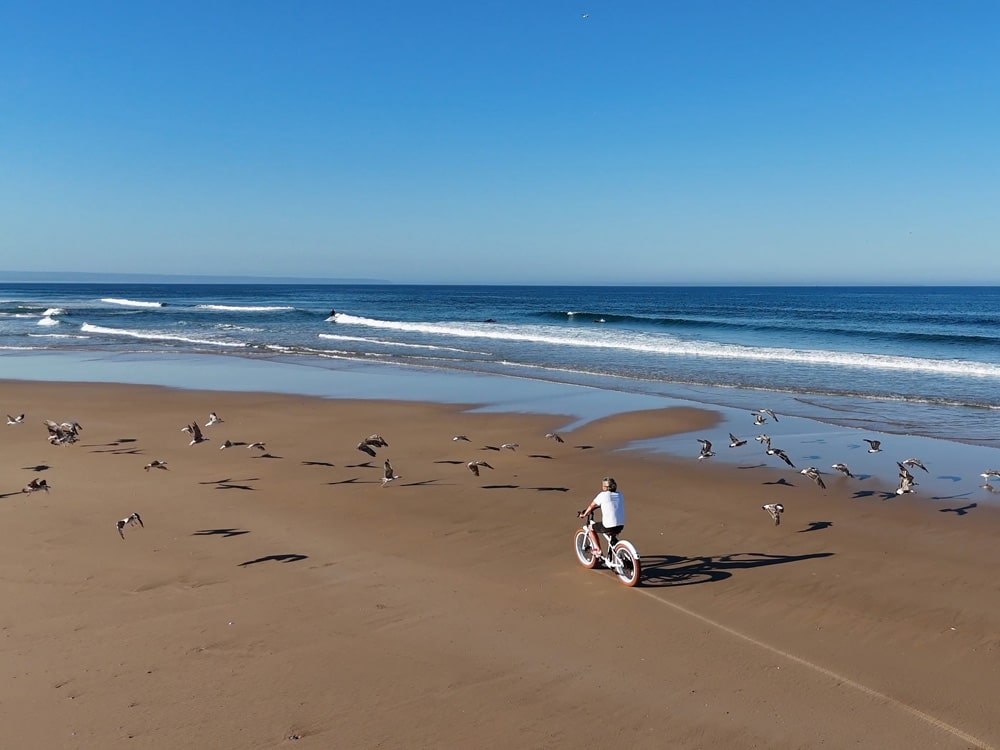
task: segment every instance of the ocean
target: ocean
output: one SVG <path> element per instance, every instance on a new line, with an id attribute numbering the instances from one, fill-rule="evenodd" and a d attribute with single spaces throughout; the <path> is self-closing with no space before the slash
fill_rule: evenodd
<path id="1" fill-rule="evenodd" d="M 758 429 L 743 412 L 767 407 L 783 415 L 784 430 L 795 418 L 841 430 L 846 446 L 859 447 L 861 433 L 922 437 L 955 445 L 997 449 L 1000 438 L 1000 287 L 637 287 L 222 284 L 140 284 L 0 283 L 0 379 L 91 379 L 341 396 L 331 373 L 358 372 L 368 388 L 357 396 L 489 402 L 499 398 L 491 385 L 499 377 L 525 384 L 568 384 L 633 397 L 632 404 L 645 408 L 677 401 L 726 411 L 728 424 L 752 437 Z M 261 389 L 253 378 L 241 386 L 239 372 L 277 372 L 281 373 Z M 683 442 L 664 441 L 665 450 L 698 455 L 690 435 Z M 538 409 L 556 409 L 553 390 L 536 390 Z M 441 379 L 441 373 L 489 375 L 492 379 Z M 795 433 L 804 439 L 817 432 L 802 422 Z M 90 377 L 95 362 L 113 371 Z M 977 461 L 993 460 L 991 451 L 977 454 Z M 447 393 L 426 388 L 433 381 Z"/>

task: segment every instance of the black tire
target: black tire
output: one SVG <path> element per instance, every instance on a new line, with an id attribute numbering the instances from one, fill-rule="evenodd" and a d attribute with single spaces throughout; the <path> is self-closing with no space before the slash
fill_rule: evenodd
<path id="1" fill-rule="evenodd" d="M 588 533 L 582 529 L 576 531 L 575 542 L 575 550 L 578 561 L 582 566 L 588 569 L 593 569 L 598 562 L 598 558 L 594 553 L 592 542 Z"/>
<path id="2" fill-rule="evenodd" d="M 619 543 L 613 548 L 612 553 L 616 562 L 615 570 L 616 574 L 621 582 L 628 587 L 633 587 L 638 584 L 641 576 L 641 563 L 638 557 L 634 555 L 628 547 Z"/>

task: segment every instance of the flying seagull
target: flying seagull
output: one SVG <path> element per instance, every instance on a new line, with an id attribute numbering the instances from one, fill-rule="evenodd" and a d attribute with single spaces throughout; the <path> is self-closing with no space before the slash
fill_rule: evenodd
<path id="1" fill-rule="evenodd" d="M 915 482 L 913 477 L 904 464 L 896 462 L 900 469 L 899 480 L 899 485 L 896 491 L 897 496 L 898 495 L 914 492 L 913 488 L 917 483 Z"/>
<path id="2" fill-rule="evenodd" d="M 701 460 L 709 458 L 716 454 L 712 451 L 712 444 L 709 440 L 703 439 L 698 439 L 698 441 L 701 445 L 700 453 L 697 459 Z"/>
<path id="3" fill-rule="evenodd" d="M 357 445 L 357 449 L 371 456 L 372 457 L 376 457 L 376 452 L 366 441 L 362 441 Z"/>
<path id="4" fill-rule="evenodd" d="M 793 463 L 787 455 L 782 449 L 778 448 L 770 448 L 765 452 L 769 455 L 775 455 L 791 467 L 795 468 Z"/>
<path id="5" fill-rule="evenodd" d="M 813 467 L 808 467 L 799 471 L 800 473 L 810 478 L 822 489 L 826 489 L 826 486 L 817 468 Z"/>
<path id="6" fill-rule="evenodd" d="M 881 446 L 881 440 L 863 439 L 865 442 L 869 443 L 870 447 L 868 450 L 869 453 L 876 453 L 881 451 L 880 444 Z"/>
<path id="7" fill-rule="evenodd" d="M 233 447 L 234 443 L 233 443 L 228 439 L 226 439 L 220 446 L 220 450 L 223 450 L 227 448 Z"/>
<path id="8" fill-rule="evenodd" d="M 761 506 L 770 516 L 775 526 L 780 525 L 780 519 L 784 509 L 783 505 L 780 503 L 769 503 Z"/>
<path id="9" fill-rule="evenodd" d="M 916 458 L 908 458 L 899 463 L 901 463 L 906 466 L 919 468 L 928 473 L 928 470 L 924 464 L 920 460 Z"/>
<path id="10" fill-rule="evenodd" d="M 472 473 L 476 476 L 480 476 L 480 467 L 492 469 L 495 468 L 485 461 L 479 460 L 475 460 L 468 463 L 467 466 Z"/>
<path id="11" fill-rule="evenodd" d="M 502 449 L 507 449 L 512 451 L 516 451 L 516 449 L 520 446 L 516 443 L 504 443 L 499 447 Z"/>
<path id="12" fill-rule="evenodd" d="M 759 426 L 765 424 L 767 420 L 766 416 L 764 414 L 757 412 L 751 412 L 754 417 L 754 424 Z"/>
<path id="13" fill-rule="evenodd" d="M 730 440 L 729 446 L 732 448 L 743 446 L 747 443 L 747 440 L 738 438 L 730 432 L 729 434 Z"/>
<path id="14" fill-rule="evenodd" d="M 192 439 L 189 444 L 189 446 L 208 440 L 202 433 L 200 428 L 196 421 L 191 423 L 180 430 L 186 432 L 192 435 Z"/>
<path id="15" fill-rule="evenodd" d="M 266 444 L 263 442 L 254 442 L 247 445 L 248 450 L 256 449 L 262 451 L 266 451 Z"/>
<path id="16" fill-rule="evenodd" d="M 69 422 L 57 423 L 51 420 L 43 420 L 49 432 L 48 440 L 52 445 L 63 445 L 76 442 L 83 427 L 76 421 Z"/>
<path id="17" fill-rule="evenodd" d="M 545 438 L 552 439 L 559 443 L 565 443 L 564 439 L 557 433 L 550 432 L 545 434 Z"/>
<path id="18" fill-rule="evenodd" d="M 992 469 L 984 472 L 980 475 L 988 481 L 993 478 L 1000 477 L 1000 470 Z"/>
<path id="19" fill-rule="evenodd" d="M 154 460 L 144 466 L 144 470 L 148 472 L 152 468 L 167 470 L 167 461 Z"/>
<path id="20" fill-rule="evenodd" d="M 776 422 L 779 421 L 774 411 L 768 408 L 765 408 L 758 410 L 757 414 L 762 414 L 768 416 Z"/>
<path id="21" fill-rule="evenodd" d="M 391 482 L 401 477 L 395 474 L 389 460 L 387 458 L 384 463 L 384 473 L 382 481 L 382 487 L 384 487 Z"/>
<path id="22" fill-rule="evenodd" d="M 212 426 L 219 423 L 223 423 L 225 421 L 218 416 L 216 412 L 211 412 L 208 421 L 205 425 L 207 427 Z"/>
<path id="23" fill-rule="evenodd" d="M 138 513 L 135 512 L 127 517 L 116 522 L 117 531 L 123 540 L 125 539 L 124 532 L 124 528 L 127 526 L 132 526 L 137 524 L 141 527 L 144 527 L 143 521 Z"/>
<path id="24" fill-rule="evenodd" d="M 26 487 L 22 489 L 22 493 L 31 493 L 42 490 L 48 492 L 50 488 L 45 479 L 41 478 L 35 478 L 30 481 Z"/>
<path id="25" fill-rule="evenodd" d="M 7 415 L 7 425 L 18 425 L 23 423 L 25 419 L 25 415 L 23 413 L 17 416 Z"/>
<path id="26" fill-rule="evenodd" d="M 364 442 L 371 446 L 376 447 L 388 447 L 389 445 L 387 441 L 379 434 L 373 434 L 366 438 Z"/>
<path id="27" fill-rule="evenodd" d="M 842 463 L 833 464 L 831 468 L 833 468 L 838 471 L 839 471 L 848 477 L 853 478 L 854 476 L 846 465 Z"/>
<path id="28" fill-rule="evenodd" d="M 765 450 L 770 450 L 771 444 L 771 438 L 766 434 L 761 434 L 757 435 L 754 439 L 762 444 L 765 448 Z"/>
<path id="29" fill-rule="evenodd" d="M 452 441 L 467 441 L 471 442 L 469 438 L 465 435 L 456 435 L 452 437 Z"/>

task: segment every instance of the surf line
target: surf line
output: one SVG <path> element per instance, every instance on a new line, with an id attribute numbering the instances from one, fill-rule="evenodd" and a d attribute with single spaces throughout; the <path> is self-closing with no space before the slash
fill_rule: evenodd
<path id="1" fill-rule="evenodd" d="M 660 604 L 668 606 L 703 623 L 744 641 L 819 673 L 835 681 L 853 688 L 869 697 L 895 706 L 907 713 L 941 730 L 954 736 L 980 750 L 997 750 L 993 746 L 933 716 L 883 693 L 833 671 L 764 642 L 673 602 L 660 598 L 650 591 L 640 588 L 634 590 L 649 597 Z"/>

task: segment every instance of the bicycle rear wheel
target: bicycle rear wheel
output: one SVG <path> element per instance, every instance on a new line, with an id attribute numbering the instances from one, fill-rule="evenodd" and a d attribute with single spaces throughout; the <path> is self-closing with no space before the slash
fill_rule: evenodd
<path id="1" fill-rule="evenodd" d="M 637 585 L 641 576 L 641 563 L 639 557 L 633 553 L 629 546 L 619 542 L 613 549 L 612 554 L 616 564 L 615 569 L 616 574 L 621 582 L 626 586 L 633 587 Z"/>
<path id="2" fill-rule="evenodd" d="M 576 531 L 575 542 L 575 547 L 576 555 L 580 564 L 585 568 L 592 569 L 596 566 L 598 559 L 592 544 L 589 534 L 582 529 Z"/>

